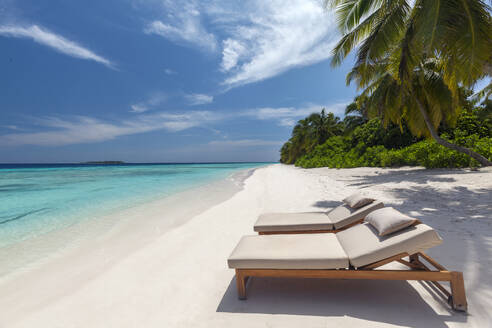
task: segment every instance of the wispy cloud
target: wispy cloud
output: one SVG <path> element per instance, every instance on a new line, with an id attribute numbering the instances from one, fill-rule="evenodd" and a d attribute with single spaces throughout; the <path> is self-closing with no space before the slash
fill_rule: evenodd
<path id="1" fill-rule="evenodd" d="M 322 0 L 259 0 L 243 1 L 215 0 L 207 2 L 200 2 L 196 0 L 179 0 L 175 1 L 159 0 L 159 7 L 163 13 L 161 19 L 150 22 L 145 28 L 145 32 L 158 34 L 171 40 L 179 42 L 185 41 L 208 51 L 214 51 L 220 47 L 221 59 L 220 70 L 225 73 L 223 84 L 228 88 L 263 80 L 284 72 L 294 67 L 306 66 L 329 58 L 333 47 L 339 37 L 334 16 L 323 8 Z"/>
<path id="2" fill-rule="evenodd" d="M 244 58 L 247 54 L 247 50 L 245 46 L 237 40 L 231 39 L 227 39 L 223 41 L 222 61 L 221 64 L 221 69 L 226 72 L 232 69 L 237 65 L 239 60 Z"/>
<path id="3" fill-rule="evenodd" d="M 324 107 L 338 115 L 342 114 L 347 103 L 338 103 L 330 106 L 312 105 L 301 107 L 258 108 L 233 111 L 184 111 L 172 113 L 166 112 L 140 113 L 144 111 L 136 107 L 136 115 L 129 119 L 110 121 L 92 117 L 80 116 L 66 118 L 52 117 L 43 118 L 34 120 L 34 126 L 29 128 L 29 132 L 24 132 L 21 127 L 12 125 L 5 126 L 15 131 L 0 136 L 0 146 L 40 145 L 45 146 L 59 146 L 72 144 L 93 143 L 114 139 L 123 136 L 143 133 L 160 130 L 171 132 L 177 132 L 196 127 L 202 127 L 216 134 L 221 134 L 213 126 L 221 122 L 247 118 L 254 120 L 271 121 L 281 126 L 293 126 L 297 120 L 314 112 L 318 112 Z M 244 146 L 267 146 L 280 145 L 280 141 L 266 141 L 253 138 L 246 138 L 238 140 L 225 139 L 210 142 L 210 145 L 221 146 L 229 145 Z"/>
<path id="4" fill-rule="evenodd" d="M 230 36 L 223 44 L 222 68 L 229 72 L 229 76 L 223 81 L 226 86 L 235 86 L 263 80 L 284 72 L 294 67 L 309 65 L 326 59 L 331 56 L 331 51 L 337 40 L 338 36 L 334 18 L 322 8 L 322 1 L 312 0 L 283 0 L 263 1 L 257 0 L 249 9 L 247 22 L 237 25 L 231 31 Z"/>
<path id="5" fill-rule="evenodd" d="M 209 52 L 215 52 L 217 48 L 217 41 L 215 35 L 206 30 L 202 23 L 202 16 L 198 4 L 193 1 L 161 1 L 167 13 L 165 21 L 155 20 L 147 24 L 143 32 L 149 34 L 156 34 L 174 41 L 183 42 L 197 46 Z"/>
<path id="6" fill-rule="evenodd" d="M 25 26 L 5 25 L 0 27 L 0 35 L 8 37 L 33 39 L 31 40 L 51 48 L 59 52 L 76 58 L 98 62 L 110 68 L 115 69 L 115 65 L 111 61 L 76 43 L 37 25 Z"/>
<path id="7" fill-rule="evenodd" d="M 190 105 L 200 105 L 212 103 L 214 98 L 213 96 L 204 94 L 189 94 L 185 95 L 185 97 L 188 101 Z"/>
<path id="8" fill-rule="evenodd" d="M 24 133 L 11 133 L 0 136 L 0 145 L 9 146 L 30 145 L 53 146 L 99 142 L 114 139 L 121 136 L 138 134 L 158 130 L 165 130 L 171 132 L 177 132 L 207 124 L 214 121 L 221 119 L 221 116 L 207 111 L 190 111 L 192 112 L 170 114 L 168 113 L 159 113 L 151 115 L 142 115 L 132 120 L 125 120 L 114 122 L 110 122 L 90 117 L 82 116 L 75 117 L 68 119 L 63 119 L 52 117 L 38 119 L 36 122 L 44 131 Z"/>
<path id="9" fill-rule="evenodd" d="M 139 104 L 134 104 L 130 106 L 131 110 L 131 112 L 138 113 L 142 113 L 150 109 L 149 108 L 149 107 L 141 103 L 137 103 Z"/>
<path id="10" fill-rule="evenodd" d="M 142 113 L 151 110 L 165 102 L 168 98 L 168 95 L 164 93 L 160 92 L 156 92 L 152 94 L 149 97 L 143 101 L 130 105 L 131 110 L 130 111 L 130 112 L 137 113 Z"/>
<path id="11" fill-rule="evenodd" d="M 296 121 L 294 119 L 290 118 L 281 118 L 278 124 L 281 126 L 290 127 L 294 126 L 296 123 Z"/>
<path id="12" fill-rule="evenodd" d="M 340 116 L 344 114 L 345 107 L 347 106 L 348 102 L 341 102 L 329 105 L 323 105 L 313 104 L 301 107 L 276 107 L 278 108 L 269 107 L 250 109 L 243 112 L 242 115 L 252 117 L 261 120 L 276 120 L 280 126 L 285 126 L 289 127 L 295 125 L 296 121 L 297 120 L 307 116 L 312 113 L 320 112 L 324 107 L 327 112 L 333 112 L 335 115 Z"/>
<path id="13" fill-rule="evenodd" d="M 3 125 L 0 127 L 6 128 L 4 129 L 15 130 L 22 130 L 16 125 Z"/>
<path id="14" fill-rule="evenodd" d="M 167 68 L 165 69 L 164 70 L 165 74 L 169 75 L 173 75 L 177 74 L 177 72 L 171 69 Z"/>
<path id="15" fill-rule="evenodd" d="M 217 140 L 209 142 L 209 145 L 214 146 L 226 146 L 243 147 L 266 146 L 279 146 L 283 144 L 283 142 L 281 141 L 262 140 L 258 139 L 242 139 L 238 140 Z"/>

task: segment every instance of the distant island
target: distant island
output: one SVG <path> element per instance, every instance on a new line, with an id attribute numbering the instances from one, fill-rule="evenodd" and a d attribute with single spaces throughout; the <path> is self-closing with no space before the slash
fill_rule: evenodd
<path id="1" fill-rule="evenodd" d="M 105 164 L 109 165 L 116 164 L 125 164 L 125 162 L 121 161 L 90 161 L 86 162 L 79 163 L 81 164 Z"/>

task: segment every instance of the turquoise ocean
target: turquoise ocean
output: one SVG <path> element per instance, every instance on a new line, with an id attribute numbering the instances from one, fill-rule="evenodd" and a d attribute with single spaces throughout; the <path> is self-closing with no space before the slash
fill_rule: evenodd
<path id="1" fill-rule="evenodd" d="M 106 165 L 66 164 L 9 165 L 0 164 L 0 248 L 14 244 L 56 230 L 66 228 L 89 218 L 98 217 L 138 205 L 225 178 L 238 171 L 263 166 L 267 163 L 223 163 L 218 164 L 128 164 Z"/>

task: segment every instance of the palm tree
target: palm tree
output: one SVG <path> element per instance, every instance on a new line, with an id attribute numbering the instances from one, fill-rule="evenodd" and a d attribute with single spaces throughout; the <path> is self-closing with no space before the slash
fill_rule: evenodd
<path id="1" fill-rule="evenodd" d="M 292 136 L 290 140 L 291 144 L 289 151 L 289 158 L 288 163 L 290 164 L 294 163 L 296 159 L 304 155 L 310 149 L 313 142 L 312 137 L 310 133 L 310 124 L 309 120 L 305 119 L 300 119 L 294 127 L 292 132 Z"/>
<path id="2" fill-rule="evenodd" d="M 280 155 L 280 161 L 281 163 L 292 164 L 291 161 L 291 155 L 292 143 L 290 140 L 283 144 L 282 148 L 281 146 Z"/>
<path id="3" fill-rule="evenodd" d="M 345 110 L 345 117 L 343 121 L 345 128 L 345 133 L 348 134 L 352 132 L 355 128 L 367 122 L 368 120 L 368 109 L 366 103 L 368 98 L 361 95 L 355 97 L 354 101 L 348 105 Z"/>
<path id="4" fill-rule="evenodd" d="M 345 111 L 345 115 L 349 115 L 353 114 L 357 115 L 366 119 L 368 118 L 367 108 L 366 103 L 367 103 L 367 99 L 368 98 L 363 95 L 360 95 L 356 96 L 353 102 L 346 107 Z"/>
<path id="5" fill-rule="evenodd" d="M 326 5 L 330 5 L 336 9 L 339 29 L 344 35 L 335 48 L 332 63 L 337 66 L 355 47 L 359 46 L 357 53 L 357 63 L 375 62 L 384 57 L 390 48 L 397 46 L 400 78 L 409 73 L 421 59 L 437 55 L 443 60 L 447 69 L 447 83 L 454 79 L 457 83 L 462 82 L 469 87 L 485 75 L 492 75 L 492 23 L 490 13 L 491 8 L 483 1 L 477 0 L 325 0 Z"/>
<path id="6" fill-rule="evenodd" d="M 288 142 L 283 145 L 281 149 L 281 163 L 293 164 L 296 160 L 314 149 L 318 145 L 322 144 L 330 137 L 343 134 L 343 123 L 332 113 L 326 113 L 324 107 L 320 113 L 312 113 L 307 118 L 299 120 L 293 129 L 291 137 Z"/>
<path id="7" fill-rule="evenodd" d="M 310 127 L 310 133 L 315 141 L 316 140 L 317 144 L 322 144 L 330 137 L 337 135 L 341 135 L 343 132 L 343 126 L 340 121 L 340 119 L 330 112 L 327 114 L 324 107 L 320 113 L 313 113 L 307 117 L 307 121 Z"/>
<path id="8" fill-rule="evenodd" d="M 426 61 L 414 69 L 411 74 L 412 80 L 407 84 L 401 83 L 397 77 L 398 66 L 393 62 L 386 60 L 367 68 L 356 67 L 348 74 L 348 81 L 357 80 L 359 85 L 364 88 L 363 95 L 368 97 L 367 103 L 369 116 L 381 117 L 385 126 L 390 122 L 401 125 L 405 121 L 413 135 L 432 137 L 438 144 L 469 155 L 483 165 L 489 167 L 492 163 L 487 158 L 467 148 L 449 142 L 438 135 L 437 130 L 442 121 L 450 125 L 454 125 L 464 102 L 461 92 L 455 95 L 445 82 L 444 74 L 442 68 L 436 60 L 430 60 Z M 380 72 L 370 76 L 366 76 L 367 70 Z"/>
<path id="9" fill-rule="evenodd" d="M 417 0 L 413 2 L 408 0 L 326 0 L 326 3 L 336 8 L 339 28 L 344 35 L 333 51 L 332 65 L 339 65 L 354 48 L 358 47 L 354 68 L 347 78 L 347 83 L 356 81 L 358 88 L 367 88 L 363 94 L 370 98 L 371 107 L 375 110 L 375 104 L 386 106 L 376 110 L 385 122 L 391 121 L 399 124 L 405 118 L 412 133 L 430 136 L 443 146 L 468 154 L 484 165 L 492 165 L 486 158 L 466 148 L 455 145 L 439 137 L 436 128 L 442 120 L 453 123 L 459 113 L 460 85 L 471 86 L 479 79 L 491 73 L 492 61 L 492 20 L 490 14 L 490 7 L 480 0 Z"/>

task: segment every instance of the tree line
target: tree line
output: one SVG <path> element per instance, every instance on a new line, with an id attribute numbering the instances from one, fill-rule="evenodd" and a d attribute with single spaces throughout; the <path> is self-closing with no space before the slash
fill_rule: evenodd
<path id="1" fill-rule="evenodd" d="M 383 121 L 378 117 L 371 117 L 366 96 L 358 96 L 345 108 L 345 116 L 343 120 L 324 109 L 317 113 L 313 113 L 297 122 L 292 131 L 292 136 L 280 149 L 280 162 L 288 164 L 294 164 L 304 167 L 319 167 L 323 166 L 334 167 L 383 166 L 418 165 L 429 167 L 451 167 L 478 166 L 479 162 L 466 154 L 444 147 L 433 140 L 414 134 L 405 120 L 400 120 L 398 124 Z M 453 125 L 442 121 L 437 130 L 439 137 L 453 143 L 473 150 L 488 160 L 492 160 L 492 102 L 489 98 L 480 102 L 468 91 L 461 89 L 462 99 L 459 115 Z"/>
<path id="2" fill-rule="evenodd" d="M 355 62 L 347 77 L 347 84 L 355 83 L 361 93 L 369 117 L 378 117 L 386 127 L 390 123 L 400 126 L 405 124 L 414 137 L 431 137 L 438 144 L 471 157 L 483 166 L 492 165 L 489 159 L 465 145 L 455 143 L 441 136 L 438 130 L 441 125 L 455 126 L 463 106 L 463 88 L 470 88 L 479 80 L 492 76 L 492 29 L 491 8 L 482 0 L 325 0 L 325 5 L 335 10 L 339 29 L 343 36 L 333 50 L 332 65 L 337 67 L 351 52 L 356 51 Z M 492 90 L 491 83 L 478 94 L 488 100 Z M 286 147 L 293 147 L 293 151 L 305 152 L 310 149 L 298 149 L 294 144 Z"/>

